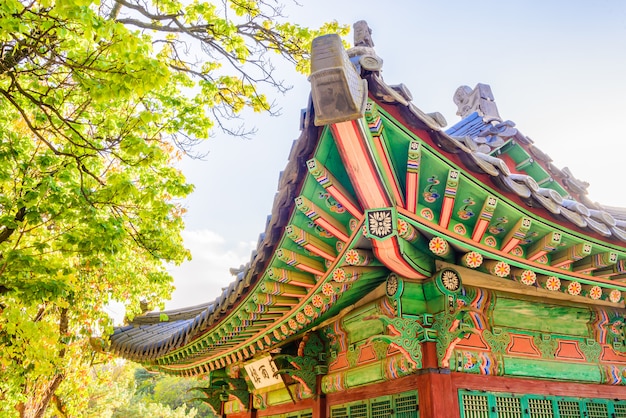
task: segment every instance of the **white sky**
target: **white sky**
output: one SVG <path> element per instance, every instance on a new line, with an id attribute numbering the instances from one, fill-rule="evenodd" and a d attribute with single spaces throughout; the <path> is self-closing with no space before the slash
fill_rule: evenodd
<path id="1" fill-rule="evenodd" d="M 351 25 L 358 20 L 366 20 L 372 29 L 376 52 L 384 61 L 383 76 L 388 84 L 404 83 L 413 94 L 413 103 L 425 112 L 440 111 L 451 126 L 459 120 L 451 97 L 459 85 L 475 86 L 479 82 L 491 85 L 501 117 L 514 121 L 520 131 L 534 140 L 537 146 L 552 157 L 557 168 L 569 167 L 575 176 L 590 183 L 589 197 L 603 204 L 626 207 L 626 194 L 622 192 L 626 136 L 620 126 L 626 115 L 626 2 L 620 0 L 568 1 L 523 0 L 515 1 L 406 1 L 300 0 L 301 7 L 291 3 L 284 8 L 291 21 L 312 27 L 331 20 Z M 212 301 L 232 279 L 228 269 L 247 262 L 270 213 L 280 171 L 285 167 L 292 141 L 298 137 L 300 109 L 306 105 L 310 88 L 306 77 L 285 66 L 280 72 L 293 88 L 287 95 L 273 97 L 282 111 L 281 117 L 256 116 L 249 122 L 259 130 L 252 140 L 243 140 L 218 133 L 205 145 L 210 154 L 202 161 L 184 161 L 183 169 L 189 181 L 197 186 L 187 203 L 185 243 L 192 253 L 194 260 L 171 270 L 177 289 L 165 309 L 171 309 Z"/>

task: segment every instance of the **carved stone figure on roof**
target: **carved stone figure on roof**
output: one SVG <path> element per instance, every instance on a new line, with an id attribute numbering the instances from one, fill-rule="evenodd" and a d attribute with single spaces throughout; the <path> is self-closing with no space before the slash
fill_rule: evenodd
<path id="1" fill-rule="evenodd" d="M 482 116 L 488 119 L 495 119 L 499 121 L 501 120 L 490 86 L 486 84 L 478 83 L 474 89 L 472 89 L 468 86 L 462 86 L 457 89 L 453 97 L 454 103 L 459 107 L 456 114 L 464 118 L 473 112 L 477 112 Z"/>

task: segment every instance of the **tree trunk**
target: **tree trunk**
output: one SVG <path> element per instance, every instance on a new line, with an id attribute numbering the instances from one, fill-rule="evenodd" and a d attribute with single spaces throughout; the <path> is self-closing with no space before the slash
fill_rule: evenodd
<path id="1" fill-rule="evenodd" d="M 55 392 L 63 381 L 64 376 L 60 374 L 56 374 L 50 381 L 46 382 L 42 385 L 34 385 L 40 387 L 33 388 L 33 392 L 28 394 L 29 398 L 25 403 L 19 404 L 16 408 L 20 414 L 20 418 L 43 418 Z"/>

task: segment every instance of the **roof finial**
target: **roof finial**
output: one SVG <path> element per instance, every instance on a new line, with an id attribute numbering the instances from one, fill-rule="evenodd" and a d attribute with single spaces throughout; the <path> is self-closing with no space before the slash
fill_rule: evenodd
<path id="1" fill-rule="evenodd" d="M 356 22 L 353 26 L 354 30 L 354 47 L 359 46 L 374 47 L 374 43 L 371 36 L 372 31 L 365 20 L 361 20 Z"/>
<path id="2" fill-rule="evenodd" d="M 501 121 L 501 120 L 490 86 L 486 84 L 478 83 L 473 90 L 467 86 L 462 86 L 457 89 L 454 95 L 453 99 L 458 108 L 458 109 L 456 114 L 464 118 L 474 112 L 478 113 L 486 119 Z"/>

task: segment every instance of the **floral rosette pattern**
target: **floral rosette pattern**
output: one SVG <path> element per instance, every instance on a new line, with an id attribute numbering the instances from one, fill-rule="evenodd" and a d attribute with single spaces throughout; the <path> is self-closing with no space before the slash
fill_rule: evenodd
<path id="1" fill-rule="evenodd" d="M 464 255 L 462 260 L 462 264 L 467 267 L 472 268 L 477 268 L 481 266 L 483 262 L 483 257 L 481 254 L 474 251 L 471 251 Z"/>
<path id="2" fill-rule="evenodd" d="M 447 242 L 443 239 L 440 237 L 434 237 L 430 240 L 429 245 L 429 250 L 436 255 L 442 255 L 448 252 L 449 247 Z"/>
<path id="3" fill-rule="evenodd" d="M 334 287 L 329 283 L 325 283 L 322 287 L 322 293 L 325 295 L 330 297 L 331 296 L 335 293 Z"/>
<path id="4" fill-rule="evenodd" d="M 547 290 L 554 291 L 560 290 L 561 286 L 561 282 L 559 278 L 555 276 L 549 276 L 546 281 L 546 285 L 545 285 Z"/>
<path id="5" fill-rule="evenodd" d="M 497 262 L 493 269 L 493 273 L 497 276 L 502 278 L 507 277 L 510 273 L 510 265 L 507 263 L 502 261 L 498 261 L 500 262 Z"/>
<path id="6" fill-rule="evenodd" d="M 536 275 L 533 271 L 529 270 L 525 270 L 521 273 L 519 281 L 523 284 L 529 286 L 533 285 L 536 281 Z"/>
<path id="7" fill-rule="evenodd" d="M 344 282 L 346 279 L 346 275 L 345 270 L 344 270 L 341 268 L 337 268 L 333 271 L 332 275 L 332 279 L 337 282 L 340 283 Z"/>
<path id="8" fill-rule="evenodd" d="M 298 324 L 294 319 L 290 319 L 288 322 L 289 327 L 293 330 L 296 331 L 299 329 Z"/>
<path id="9" fill-rule="evenodd" d="M 622 299 L 622 295 L 620 291 L 616 289 L 613 289 L 609 294 L 609 300 L 613 303 L 618 303 Z"/>
<path id="10" fill-rule="evenodd" d="M 579 282 L 573 281 L 574 282 L 570 282 L 567 288 L 567 292 L 571 295 L 572 295 L 576 296 L 581 294 L 582 288 L 581 284 Z"/>
<path id="11" fill-rule="evenodd" d="M 317 294 L 313 296 L 312 301 L 313 306 L 314 306 L 317 308 L 322 308 L 324 305 L 324 300 L 321 295 Z"/>
<path id="12" fill-rule="evenodd" d="M 599 300 L 602 296 L 602 290 L 600 286 L 594 285 L 596 286 L 591 287 L 588 294 L 589 298 L 593 299 L 594 300 Z"/>

